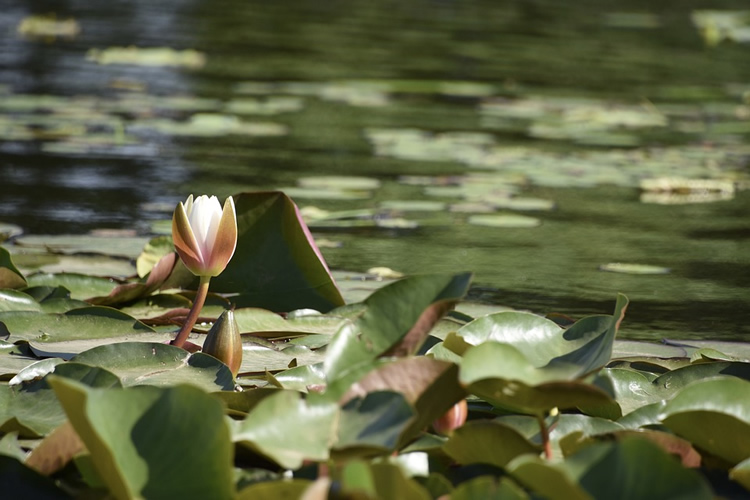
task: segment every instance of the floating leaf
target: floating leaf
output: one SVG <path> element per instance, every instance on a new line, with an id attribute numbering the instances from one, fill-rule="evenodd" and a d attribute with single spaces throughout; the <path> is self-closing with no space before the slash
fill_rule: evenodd
<path id="1" fill-rule="evenodd" d="M 366 364 L 386 353 L 415 352 L 427 336 L 433 325 L 466 293 L 471 276 L 470 272 L 453 275 L 431 275 L 411 277 L 393 283 L 372 294 L 364 303 L 366 307 L 364 312 L 354 323 L 342 326 L 329 345 L 325 362 L 326 372 L 329 380 L 333 380 L 360 364 Z"/>
<path id="2" fill-rule="evenodd" d="M 531 443 L 514 429 L 498 422 L 487 420 L 470 421 L 454 430 L 453 434 L 443 446 L 444 451 L 456 461 L 461 464 L 482 463 L 493 465 L 499 467 L 504 467 L 512 460 L 518 456 L 524 454 L 538 455 L 541 451 L 541 447 Z"/>
<path id="3" fill-rule="evenodd" d="M 657 266 L 641 264 L 615 263 L 610 263 L 599 266 L 599 270 L 604 271 L 628 274 L 641 275 L 668 274 L 672 271 L 669 268 Z"/>
<path id="4" fill-rule="evenodd" d="M 694 383 L 683 389 L 664 406 L 660 415 L 664 425 L 677 434 L 687 439 L 697 447 L 721 458 L 731 465 L 735 465 L 750 457 L 750 443 L 746 440 L 737 438 L 750 432 L 750 382 L 732 377 L 716 377 Z"/>
<path id="5" fill-rule="evenodd" d="M 303 399 L 299 392 L 281 390 L 259 402 L 243 421 L 236 423 L 232 440 L 241 444 L 274 461 L 284 468 L 299 468 L 304 460 L 326 460 L 329 455 L 329 449 L 333 443 L 334 429 L 339 410 L 337 404 L 309 402 Z"/>
<path id="6" fill-rule="evenodd" d="M 140 333 L 151 333 L 152 329 L 131 317 L 117 310 L 104 307 L 88 307 L 69 311 L 63 314 L 47 314 L 29 311 L 12 311 L 0 313 L 0 321 L 10 333 L 10 341 L 23 340 L 41 342 L 53 342 L 97 339 L 130 336 L 136 336 Z"/>
<path id="7" fill-rule="evenodd" d="M 224 272 L 210 283 L 214 292 L 240 293 L 232 300 L 240 307 L 250 306 L 266 308 L 275 311 L 287 311 L 309 307 L 324 312 L 343 304 L 343 300 L 326 265 L 294 203 L 282 193 L 276 192 L 261 193 L 244 193 L 234 197 L 238 223 L 238 243 L 236 253 Z"/>
<path id="8" fill-rule="evenodd" d="M 466 220 L 470 224 L 484 226 L 503 228 L 527 228 L 536 227 L 541 224 L 541 220 L 537 218 L 526 216 L 510 214 L 480 214 L 471 216 Z"/>
<path id="9" fill-rule="evenodd" d="M 41 312 L 42 307 L 34 298 L 27 294 L 19 291 L 8 289 L 0 289 L 0 312 L 5 311 L 30 311 Z"/>
<path id="10" fill-rule="evenodd" d="M 499 408 L 522 413 L 539 414 L 556 407 L 561 409 L 576 408 L 596 414 L 603 412 L 608 416 L 618 416 L 619 410 L 606 392 L 599 388 L 573 379 L 578 371 L 574 366 L 557 366 L 546 368 L 536 368 L 512 345 L 493 342 L 487 342 L 467 350 L 461 361 L 460 380 L 468 392 L 475 394 Z M 497 359 L 503 359 L 503 364 L 496 363 Z"/>
<path id="11" fill-rule="evenodd" d="M 201 353 L 190 354 L 183 349 L 166 344 L 143 342 L 123 342 L 103 345 L 78 354 L 70 361 L 105 368 L 118 376 L 126 386 L 143 384 L 164 386 L 180 384 L 189 384 L 210 391 L 234 389 L 233 377 L 227 366 L 211 356 Z"/>
<path id="12" fill-rule="evenodd" d="M 132 47 L 113 47 L 105 49 L 90 49 L 86 55 L 86 59 L 102 65 L 119 64 L 146 66 L 176 66 L 196 69 L 205 66 L 206 57 L 204 53 L 189 49 L 183 50 L 155 47 L 147 48 L 130 46 Z"/>
<path id="13" fill-rule="evenodd" d="M 504 477 L 498 480 L 489 476 L 481 476 L 461 482 L 450 495 L 451 500 L 527 500 L 529 497 L 523 489 L 507 477 Z"/>
<path id="14" fill-rule="evenodd" d="M 71 298 L 78 300 L 84 300 L 96 296 L 105 296 L 112 292 L 119 284 L 114 280 L 109 278 L 102 278 L 80 274 L 70 273 L 60 273 L 56 274 L 44 273 L 37 273 L 29 276 L 28 281 L 29 287 L 64 287 L 68 292 Z"/>
<path id="15" fill-rule="evenodd" d="M 195 387 L 183 386 L 164 388 L 145 386 L 121 389 L 92 389 L 75 382 L 59 378 L 51 378 L 50 382 L 64 407 L 73 426 L 91 454 L 94 466 L 114 497 L 119 499 L 142 498 L 163 498 L 173 496 L 211 498 L 232 498 L 234 493 L 232 479 L 232 450 L 229 431 L 221 404 L 215 399 Z"/>
<path id="16" fill-rule="evenodd" d="M 293 479 L 289 480 L 285 479 L 280 481 L 269 481 L 259 482 L 242 489 L 237 493 L 236 500 L 276 500 L 281 499 L 304 498 L 303 495 L 312 483 L 312 481 L 301 479 Z"/>
<path id="17" fill-rule="evenodd" d="M 24 287 L 27 283 L 24 277 L 14 265 L 9 252 L 4 248 L 0 246 L 0 288 L 5 288 L 12 289 Z"/>
<path id="18" fill-rule="evenodd" d="M 415 412 L 404 396 L 398 392 L 380 391 L 372 391 L 361 397 L 355 397 L 343 404 L 338 424 L 335 448 L 337 457 L 350 457 L 355 454 L 370 455 L 385 455 L 394 450 L 399 443 L 402 434 L 415 418 Z"/>

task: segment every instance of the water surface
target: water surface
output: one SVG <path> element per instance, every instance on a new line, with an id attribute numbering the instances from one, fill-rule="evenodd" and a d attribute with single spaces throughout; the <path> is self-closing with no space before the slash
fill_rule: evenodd
<path id="1" fill-rule="evenodd" d="M 332 267 L 361 271 L 383 265 L 405 273 L 470 270 L 477 274 L 471 298 L 541 312 L 556 311 L 574 316 L 611 311 L 617 291 L 632 298 L 623 335 L 633 338 L 743 338 L 750 333 L 747 292 L 750 281 L 748 165 L 750 126 L 750 45 L 724 40 L 710 47 L 691 17 L 701 2 L 579 2 L 570 6 L 548 1 L 268 2 L 231 0 L 208 2 L 182 0 L 167 4 L 142 1 L 108 4 L 7 2 L 1 19 L 0 72 L 0 219 L 33 234 L 76 234 L 102 228 L 125 228 L 149 235 L 187 192 L 209 192 L 223 196 L 246 190 L 286 188 L 302 208 L 328 210 L 328 219 L 309 220 Z M 660 177 L 719 180 L 738 189 L 717 202 L 663 203 L 643 198 L 640 181 Z M 103 59 L 110 47 L 171 48 L 177 58 L 197 52 L 206 64 L 187 59 L 163 61 L 157 65 Z M 15 33 L 25 17 L 52 12 L 61 20 L 73 18 L 80 30 L 75 36 L 34 36 Z M 523 215 L 531 227 L 496 227 L 471 224 L 488 213 Z M 600 271 L 610 263 L 638 264 L 664 270 L 665 274 L 625 274 Z M 317 176 L 365 177 L 349 185 L 304 183 Z M 715 9 L 742 10 L 744 2 L 716 2 Z M 419 207 L 402 202 L 431 202 Z"/>

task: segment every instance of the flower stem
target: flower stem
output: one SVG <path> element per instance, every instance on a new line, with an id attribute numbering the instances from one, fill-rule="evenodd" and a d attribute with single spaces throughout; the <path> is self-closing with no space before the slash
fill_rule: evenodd
<path id="1" fill-rule="evenodd" d="M 544 453 L 544 455 L 547 460 L 551 460 L 553 458 L 553 454 L 551 445 L 549 432 L 549 428 L 546 423 L 544 415 L 537 415 L 537 419 L 540 427 L 540 431 Z"/>
<path id="2" fill-rule="evenodd" d="M 186 341 L 188 336 L 196 322 L 199 316 L 201 310 L 205 302 L 209 288 L 210 276 L 200 276 L 200 283 L 191 309 L 182 327 L 171 344 L 181 348 Z"/>

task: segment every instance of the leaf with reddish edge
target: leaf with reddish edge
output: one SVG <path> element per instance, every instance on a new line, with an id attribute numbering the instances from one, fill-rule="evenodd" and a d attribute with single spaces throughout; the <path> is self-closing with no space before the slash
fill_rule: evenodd
<path id="1" fill-rule="evenodd" d="M 85 300 L 94 305 L 109 305 L 120 304 L 133 301 L 149 295 L 159 288 L 167 279 L 171 274 L 176 263 L 176 254 L 172 252 L 161 258 L 150 272 L 145 282 L 139 283 L 128 283 L 120 285 L 115 288 L 106 296 L 93 297 Z"/>
<path id="2" fill-rule="evenodd" d="M 338 402 L 343 405 L 355 397 L 364 397 L 369 393 L 377 391 L 392 391 L 401 393 L 405 398 L 417 411 L 414 422 L 401 434 L 401 444 L 405 444 L 423 430 L 433 421 L 441 416 L 466 395 L 458 381 L 458 368 L 455 364 L 422 356 L 418 356 L 383 362 L 351 386 Z M 331 393 L 337 392 L 334 387 Z"/>
<path id="3" fill-rule="evenodd" d="M 281 192 L 256 192 L 234 195 L 237 218 L 238 238 L 236 253 L 223 273 L 211 281 L 211 290 L 220 293 L 238 293 L 233 299 L 238 307 L 259 307 L 275 311 L 286 311 L 305 308 L 310 308 L 325 312 L 345 303 L 327 266 L 296 206 L 290 198 Z"/>
<path id="4" fill-rule="evenodd" d="M 13 289 L 25 287 L 27 285 L 27 281 L 19 270 L 15 266 L 8 251 L 4 248 L 0 246 L 0 288 L 4 288 Z"/>
<path id="5" fill-rule="evenodd" d="M 458 273 L 415 276 L 400 280 L 378 290 L 364 301 L 365 310 L 354 322 L 345 324 L 338 330 L 328 347 L 324 366 L 329 382 L 340 378 L 369 365 L 378 357 L 397 353 L 401 354 L 418 349 L 432 327 L 453 303 L 461 299 L 468 289 L 472 273 Z"/>

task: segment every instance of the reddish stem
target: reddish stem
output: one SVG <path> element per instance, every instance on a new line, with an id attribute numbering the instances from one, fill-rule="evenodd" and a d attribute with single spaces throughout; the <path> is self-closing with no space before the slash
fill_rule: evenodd
<path id="1" fill-rule="evenodd" d="M 537 415 L 537 419 L 539 423 L 542 442 L 545 458 L 550 461 L 553 457 L 552 449 L 550 439 L 549 430 L 546 424 L 545 420 L 544 415 Z"/>
<path id="2" fill-rule="evenodd" d="M 191 309 L 182 327 L 171 344 L 178 347 L 183 347 L 198 318 L 206 299 L 209 287 L 210 276 L 200 276 L 200 283 Z"/>

